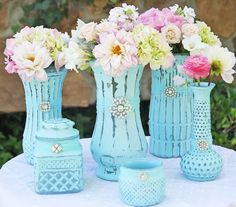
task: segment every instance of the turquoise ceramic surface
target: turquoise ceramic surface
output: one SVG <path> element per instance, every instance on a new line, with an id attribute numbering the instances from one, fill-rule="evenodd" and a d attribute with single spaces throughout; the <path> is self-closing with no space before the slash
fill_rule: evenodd
<path id="1" fill-rule="evenodd" d="M 66 69 L 62 69 L 57 73 L 54 67 L 50 67 L 46 70 L 48 77 L 48 81 L 40 81 L 34 80 L 30 82 L 23 82 L 25 92 L 26 112 L 26 122 L 23 137 L 23 151 L 28 163 L 33 164 L 33 153 L 34 149 L 35 135 L 37 131 L 41 126 L 43 121 L 50 119 L 59 118 L 61 117 L 62 97 L 62 88 L 64 79 L 67 73 Z"/>
<path id="2" fill-rule="evenodd" d="M 207 83 L 201 83 L 201 86 L 192 86 L 191 89 L 193 90 L 194 96 L 193 124 L 192 145 L 191 150 L 182 157 L 181 162 L 181 168 L 183 172 L 186 177 L 192 180 L 200 181 L 204 181 L 213 180 L 219 176 L 221 172 L 223 164 L 222 159 L 219 154 L 215 152 L 212 148 L 211 120 L 210 105 L 210 95 L 211 91 L 215 85 L 212 83 L 209 87 Z"/>
<path id="3" fill-rule="evenodd" d="M 135 161 L 131 163 L 125 165 L 120 168 L 119 183 L 119 188 L 122 201 L 125 203 L 132 206 L 151 206 L 160 203 L 164 199 L 165 195 L 165 180 L 162 163 L 159 161 L 152 161 L 145 160 L 147 161 L 141 160 L 143 161 Z"/>
<path id="4" fill-rule="evenodd" d="M 83 188 L 84 183 L 83 180 L 83 170 L 82 153 L 82 149 L 81 145 L 79 141 L 79 131 L 73 128 L 74 122 L 67 119 L 56 119 L 43 122 L 42 129 L 39 130 L 36 136 L 35 148 L 34 155 L 34 167 L 35 189 L 36 192 L 42 194 L 67 193 L 80 192 Z"/>
<path id="5" fill-rule="evenodd" d="M 152 84 L 150 105 L 149 118 L 150 144 L 150 153 L 156 156 L 169 158 L 170 157 L 178 157 L 182 155 L 190 149 L 191 132 L 192 118 L 191 120 L 192 112 L 192 102 L 193 96 L 191 91 L 187 85 L 178 87 L 174 86 L 173 79 L 176 75 L 181 76 L 191 81 L 182 74 L 178 72 L 177 65 L 182 65 L 184 61 L 187 56 L 179 55 L 175 55 L 175 62 L 172 68 L 157 70 L 152 70 Z"/>
<path id="6" fill-rule="evenodd" d="M 143 70 L 143 66 L 139 65 L 126 71 L 122 76 L 114 78 L 104 74 L 103 70 L 100 66 L 96 66 L 94 62 L 91 62 L 91 66 L 94 72 L 97 89 L 97 115 L 95 127 L 92 137 L 91 150 L 93 157 L 98 165 L 96 173 L 98 177 L 106 180 L 117 181 L 119 172 L 119 166 L 123 164 L 125 161 L 130 160 L 135 157 L 145 157 L 147 150 L 147 144 L 140 118 L 140 111 L 139 84 Z"/>

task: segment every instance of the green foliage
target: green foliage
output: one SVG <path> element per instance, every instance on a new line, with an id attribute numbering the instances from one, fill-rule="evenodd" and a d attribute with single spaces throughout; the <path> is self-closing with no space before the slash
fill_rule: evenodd
<path id="1" fill-rule="evenodd" d="M 47 27 L 57 26 L 63 18 L 68 16 L 68 0 L 37 0 L 36 2 L 31 4 L 25 5 L 22 7 L 24 12 L 24 16 L 21 20 L 21 24 L 22 23 L 29 26 L 34 26 L 43 25 Z"/>
<path id="2" fill-rule="evenodd" d="M 211 99 L 212 115 L 212 131 L 214 139 L 214 143 L 223 146 L 231 148 L 236 149 L 236 90 L 235 86 L 231 85 L 227 85 L 223 83 L 218 83 L 212 93 Z"/>
<path id="3" fill-rule="evenodd" d="M 68 16 L 68 4 L 69 0 L 36 0 L 35 2 L 28 4 L 23 5 L 22 7 L 24 14 L 24 15 L 20 20 L 21 25 L 17 24 L 12 27 L 12 29 L 14 33 L 18 31 L 22 26 L 26 25 L 31 27 L 32 26 L 36 26 L 43 25 L 46 27 L 54 27 L 58 26 L 62 19 Z"/>
<path id="4" fill-rule="evenodd" d="M 23 130 L 25 117 L 25 113 L 12 113 L 8 114 L 0 114 L 0 162 L 0 166 L 8 160 L 22 152 L 21 141 Z"/>

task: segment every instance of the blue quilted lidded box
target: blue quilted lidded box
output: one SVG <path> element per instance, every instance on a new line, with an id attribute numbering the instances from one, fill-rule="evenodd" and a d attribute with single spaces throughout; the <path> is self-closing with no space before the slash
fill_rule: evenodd
<path id="1" fill-rule="evenodd" d="M 40 194 L 72 193 L 78 192 L 82 190 L 84 185 L 83 178 L 83 168 L 82 153 L 82 149 L 81 145 L 79 141 L 79 131 L 73 128 L 74 122 L 67 119 L 58 119 L 54 120 L 50 120 L 43 123 L 42 128 L 38 131 L 36 135 L 36 139 L 34 155 L 34 171 L 35 187 L 35 191 Z"/>

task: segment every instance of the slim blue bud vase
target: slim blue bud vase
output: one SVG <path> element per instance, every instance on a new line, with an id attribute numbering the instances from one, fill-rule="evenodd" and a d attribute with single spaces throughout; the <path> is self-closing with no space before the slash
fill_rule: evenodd
<path id="1" fill-rule="evenodd" d="M 35 135 L 38 129 L 40 129 L 43 121 L 51 119 L 60 118 L 62 117 L 61 111 L 62 105 L 62 92 L 63 82 L 65 77 L 67 73 L 67 69 L 63 68 L 58 72 L 56 70 L 53 65 L 46 69 L 48 77 L 48 81 L 40 81 L 34 80 L 27 82 L 23 81 L 24 91 L 25 91 L 26 113 L 26 122 L 23 137 L 23 148 L 24 154 L 26 159 L 29 164 L 33 164 L 33 156 L 35 139 Z"/>
<path id="2" fill-rule="evenodd" d="M 121 77 L 114 77 L 104 74 L 104 69 L 94 63 L 96 62 L 91 62 L 91 66 L 94 72 L 97 89 L 97 115 L 95 127 L 92 137 L 91 150 L 93 157 L 98 165 L 96 174 L 100 178 L 112 181 L 118 181 L 119 167 L 125 162 L 134 158 L 146 156 L 147 150 L 147 142 L 144 133 L 140 117 L 140 97 L 139 84 L 143 70 L 143 66 L 139 65 L 133 68 L 127 69 Z"/>
<path id="3" fill-rule="evenodd" d="M 193 122 L 193 126 L 192 141 L 191 150 L 182 157 L 180 165 L 183 172 L 185 176 L 189 179 L 197 181 L 208 181 L 216 179 L 220 174 L 223 166 L 223 162 L 221 156 L 216 152 L 212 148 L 211 120 L 210 105 L 210 94 L 212 89 L 214 88 L 215 84 L 211 83 L 209 86 L 208 83 L 202 82 L 200 86 L 196 85 L 192 85 L 191 88 L 194 94 L 194 99 Z"/>
<path id="4" fill-rule="evenodd" d="M 172 68 L 153 70 L 152 73 L 152 84 L 150 105 L 149 120 L 150 142 L 150 153 L 156 156 L 165 158 L 178 157 L 182 155 L 190 149 L 191 138 L 192 120 L 192 105 L 193 95 L 188 85 L 180 86 L 175 86 L 173 79 L 176 75 L 178 75 L 184 78 L 189 82 L 193 82 L 192 81 L 176 69 L 178 65 L 182 65 L 185 60 L 187 56 L 183 55 L 175 55 L 175 62 Z"/>

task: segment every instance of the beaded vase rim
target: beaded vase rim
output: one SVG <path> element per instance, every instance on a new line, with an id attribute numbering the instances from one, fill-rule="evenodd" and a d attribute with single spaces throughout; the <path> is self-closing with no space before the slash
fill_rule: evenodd
<path id="1" fill-rule="evenodd" d="M 151 171 L 155 170 L 160 169 L 163 167 L 163 163 L 160 161 L 154 161 L 142 160 L 138 160 L 140 161 L 135 161 L 127 163 L 121 166 L 124 170 L 135 171 L 133 172 L 146 171 Z"/>

